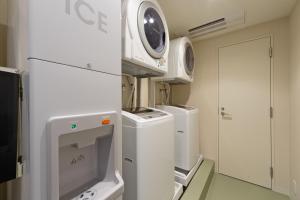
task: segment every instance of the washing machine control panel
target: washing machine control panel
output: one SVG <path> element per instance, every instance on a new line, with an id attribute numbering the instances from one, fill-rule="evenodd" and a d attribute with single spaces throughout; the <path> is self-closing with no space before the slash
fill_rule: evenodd
<path id="1" fill-rule="evenodd" d="M 154 111 L 150 113 L 139 113 L 138 116 L 143 118 L 144 119 L 150 119 L 157 118 L 168 115 L 164 113 L 159 111 Z"/>
<path id="2" fill-rule="evenodd" d="M 172 105 L 172 106 L 184 109 L 189 110 L 195 110 L 195 108 L 190 106 L 180 105 Z"/>
<path id="3" fill-rule="evenodd" d="M 135 108 L 123 109 L 123 110 L 131 113 L 138 116 L 139 117 L 143 118 L 144 119 L 152 119 L 162 117 L 168 115 L 165 113 L 157 110 L 146 108 L 141 107 L 137 107 Z"/>

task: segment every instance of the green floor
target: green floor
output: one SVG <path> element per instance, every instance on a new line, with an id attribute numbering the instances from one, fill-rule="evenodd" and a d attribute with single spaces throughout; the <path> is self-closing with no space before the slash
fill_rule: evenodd
<path id="1" fill-rule="evenodd" d="M 279 194 L 267 189 L 251 184 L 232 178 L 223 175 L 217 174 L 215 174 L 207 194 L 206 200 L 289 200 L 289 197 Z"/>
<path id="2" fill-rule="evenodd" d="M 204 160 L 185 191 L 181 199 L 182 200 L 205 200 L 206 195 L 213 177 L 214 177 L 214 170 L 215 166 L 214 165 L 214 161 L 208 160 Z"/>

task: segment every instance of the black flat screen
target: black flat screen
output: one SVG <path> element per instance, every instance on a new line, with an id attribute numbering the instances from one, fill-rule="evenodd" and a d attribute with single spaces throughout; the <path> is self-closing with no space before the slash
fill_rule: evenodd
<path id="1" fill-rule="evenodd" d="M 19 84 L 20 78 L 18 74 L 0 71 L 0 182 L 8 181 L 16 177 L 17 150 L 17 142 L 18 125 L 19 101 Z"/>

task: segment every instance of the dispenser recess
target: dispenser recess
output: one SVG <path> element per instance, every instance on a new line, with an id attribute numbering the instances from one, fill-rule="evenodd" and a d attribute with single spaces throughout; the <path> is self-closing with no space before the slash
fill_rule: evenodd
<path id="1" fill-rule="evenodd" d="M 119 173 L 116 169 L 115 162 L 115 155 L 114 134 L 118 126 L 118 121 L 116 112 L 104 112 L 106 113 L 87 114 L 72 116 L 64 116 L 51 118 L 47 125 L 49 157 L 49 184 L 51 188 L 48 195 L 50 200 L 79 200 L 83 199 L 92 200 L 98 200 L 115 199 L 121 196 L 123 192 L 124 184 L 122 179 Z"/>

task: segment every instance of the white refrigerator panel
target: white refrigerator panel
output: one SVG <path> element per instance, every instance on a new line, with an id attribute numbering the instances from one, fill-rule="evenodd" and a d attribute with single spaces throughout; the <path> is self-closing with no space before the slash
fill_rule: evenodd
<path id="1" fill-rule="evenodd" d="M 45 200 L 47 196 L 47 170 L 48 165 L 46 146 L 46 124 L 49 119 L 54 116 L 75 115 L 83 113 L 91 113 L 116 111 L 118 115 L 118 123 L 121 123 L 120 113 L 121 111 L 121 76 L 110 75 L 99 72 L 50 63 L 36 60 L 30 60 L 29 74 L 30 122 L 30 163 L 29 167 L 30 175 L 30 200 Z M 118 130 L 114 138 L 116 146 L 115 157 L 115 161 L 117 165 L 117 169 L 121 172 L 121 154 L 122 145 L 121 130 Z"/>
<path id="2" fill-rule="evenodd" d="M 121 1 L 113 0 L 51 0 L 47 1 L 35 0 L 28 0 L 29 4 L 29 57 L 83 68 L 88 68 L 97 71 L 120 75 L 122 69 L 113 66 L 120 66 L 121 58 Z"/>

